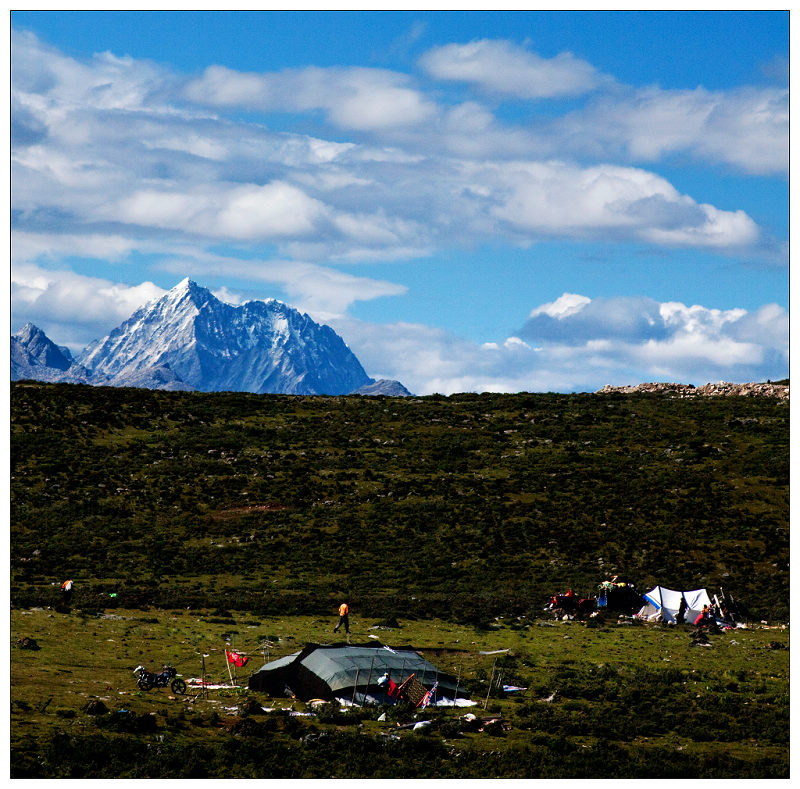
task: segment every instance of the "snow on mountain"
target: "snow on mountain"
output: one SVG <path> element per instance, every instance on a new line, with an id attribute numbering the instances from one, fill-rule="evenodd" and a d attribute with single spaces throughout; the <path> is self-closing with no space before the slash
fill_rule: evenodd
<path id="1" fill-rule="evenodd" d="M 27 323 L 24 327 L 11 337 L 26 354 L 30 364 L 45 366 L 65 371 L 70 367 L 73 362 L 71 355 L 67 349 L 62 349 L 57 346 L 47 337 L 43 331 L 31 323 Z"/>
<path id="2" fill-rule="evenodd" d="M 68 349 L 56 346 L 41 329 L 29 322 L 11 337 L 11 380 L 39 380 L 53 383 L 60 382 L 89 383 L 91 376 L 83 367 L 74 361 Z"/>
<path id="3" fill-rule="evenodd" d="M 257 393 L 318 394 L 347 394 L 373 381 L 341 338 L 328 326 L 317 324 L 308 316 L 278 301 L 252 301 L 239 306 L 223 303 L 208 290 L 186 278 L 162 297 L 145 305 L 106 337 L 90 345 L 78 359 L 93 375 L 106 377 L 113 386 L 136 386 L 142 375 L 157 368 L 168 368 L 173 389 L 180 381 L 185 387 L 204 391 L 245 391 Z"/>

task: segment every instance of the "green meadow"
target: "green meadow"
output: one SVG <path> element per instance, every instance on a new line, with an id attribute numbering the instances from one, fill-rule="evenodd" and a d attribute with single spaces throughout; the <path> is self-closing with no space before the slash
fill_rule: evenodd
<path id="1" fill-rule="evenodd" d="M 16 777 L 724 777 L 788 777 L 789 406 L 765 397 L 674 398 L 667 395 L 471 395 L 413 398 L 314 397 L 166 392 L 17 382 L 11 388 L 11 776 Z M 271 699 L 245 690 L 248 671 L 310 643 L 331 643 L 338 602 L 351 601 L 352 641 L 415 646 L 442 670 L 459 676 L 475 707 L 426 710 L 430 725 L 416 731 L 407 725 L 423 718 L 411 708 L 309 711 L 296 699 Z M 600 581 L 616 573 L 632 581 L 641 593 L 657 583 L 674 589 L 721 588 L 743 606 L 746 628 L 709 635 L 710 646 L 696 646 L 691 626 L 643 625 L 614 617 L 559 621 L 542 611 L 550 594 L 572 588 L 580 595 L 595 594 Z M 169 661 L 186 678 L 200 676 L 205 655 L 206 676 L 230 687 L 172 697 L 168 689 L 138 691 L 132 671 L 139 663 L 154 671 Z M 223 654 L 227 644 L 252 656 L 232 686 Z M 71 607 L 60 606 L 58 588 L 66 577 L 76 582 Z M 21 649 L 24 638 L 34 639 L 39 649 Z M 378 629 L 393 616 L 400 629 Z M 526 689 L 505 695 L 503 683 Z"/>
<path id="2" fill-rule="evenodd" d="M 468 708 L 377 708 L 293 718 L 290 713 L 312 710 L 291 697 L 274 699 L 246 690 L 246 676 L 269 658 L 289 654 L 308 642 L 331 643 L 334 619 L 296 616 L 258 620 L 248 614 L 117 609 L 105 612 L 13 610 L 11 619 L 12 641 L 33 636 L 41 649 L 13 649 L 11 694 L 11 775 L 18 777 L 563 777 L 788 777 L 789 687 L 788 629 L 759 626 L 709 636 L 710 647 L 693 646 L 692 628 L 623 624 L 614 621 L 499 620 L 487 629 L 435 620 L 400 622 L 400 629 L 376 630 L 374 621 L 353 614 L 351 641 L 360 644 L 377 634 L 388 645 L 414 644 L 442 670 L 456 674 L 476 705 Z M 235 679 L 238 686 L 174 696 L 168 689 L 138 690 L 132 671 L 140 662 L 153 670 L 170 661 L 186 679 L 205 675 L 209 682 L 231 685 L 223 651 L 231 644 L 253 657 Z M 432 723 L 420 732 L 400 726 L 423 719 Z M 497 684 L 524 687 L 522 692 L 503 694 Z M 90 715 L 91 703 L 101 701 L 104 712 Z M 471 711 L 478 723 L 462 718 Z"/>

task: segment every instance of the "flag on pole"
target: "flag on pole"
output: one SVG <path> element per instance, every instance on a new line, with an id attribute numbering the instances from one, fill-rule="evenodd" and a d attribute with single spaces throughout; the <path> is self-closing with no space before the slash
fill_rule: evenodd
<path id="1" fill-rule="evenodd" d="M 438 685 L 438 681 L 434 683 L 431 689 L 426 692 L 419 705 L 421 709 L 425 709 L 431 701 L 433 697 L 435 691 Z"/>
<path id="2" fill-rule="evenodd" d="M 249 657 L 241 655 L 241 654 L 233 650 L 229 651 L 226 650 L 226 655 L 229 662 L 232 663 L 238 667 L 244 667 L 249 660 Z"/>

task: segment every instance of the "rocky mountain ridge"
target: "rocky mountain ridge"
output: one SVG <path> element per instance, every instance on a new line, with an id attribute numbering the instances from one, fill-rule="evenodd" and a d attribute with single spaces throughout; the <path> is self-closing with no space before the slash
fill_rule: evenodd
<path id="1" fill-rule="evenodd" d="M 658 382 L 660 383 L 643 383 L 633 386 L 616 386 L 606 385 L 595 393 L 599 394 L 648 392 L 662 394 L 670 394 L 681 397 L 694 397 L 698 396 L 715 397 L 725 396 L 766 397 L 789 400 L 789 384 L 766 382 L 759 383 L 753 382 L 739 384 L 727 382 L 709 383 L 698 387 L 688 384 Z"/>

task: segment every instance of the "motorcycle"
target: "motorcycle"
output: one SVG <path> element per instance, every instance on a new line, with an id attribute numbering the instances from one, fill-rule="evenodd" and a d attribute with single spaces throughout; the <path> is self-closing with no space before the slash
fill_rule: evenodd
<path id="1" fill-rule="evenodd" d="M 182 695 L 186 693 L 187 686 L 185 681 L 177 676 L 177 670 L 169 664 L 164 666 L 162 671 L 157 674 L 146 670 L 144 666 L 140 665 L 133 672 L 137 677 L 137 683 L 139 688 L 145 691 L 148 691 L 155 687 L 170 687 L 171 691 L 177 695 Z"/>

